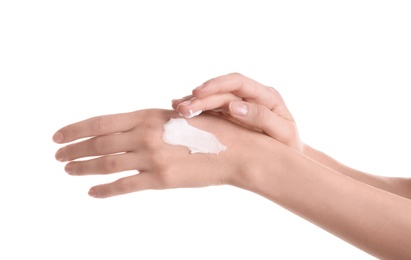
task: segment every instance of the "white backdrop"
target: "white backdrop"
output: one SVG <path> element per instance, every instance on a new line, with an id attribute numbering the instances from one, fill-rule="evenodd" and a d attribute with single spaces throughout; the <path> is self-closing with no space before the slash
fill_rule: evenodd
<path id="1" fill-rule="evenodd" d="M 411 125 L 409 121 L 411 76 L 411 7 L 408 1 L 94 1 L 0 1 L 0 118 L 1 122 L 0 229 L 0 259 L 309 259 L 374 259 L 368 255 L 267 200 L 249 192 L 226 186 L 209 188 L 143 192 L 102 200 L 88 198 L 87 191 L 93 185 L 114 180 L 129 173 L 106 176 L 72 177 L 63 172 L 64 165 L 54 160 L 54 153 L 60 147 L 51 141 L 52 134 L 60 127 L 92 116 L 137 110 L 150 107 L 169 108 L 171 99 L 181 97 L 209 78 L 232 72 L 238 72 L 279 90 L 297 121 L 302 140 L 357 169 L 381 175 L 410 176 L 409 154 Z"/>

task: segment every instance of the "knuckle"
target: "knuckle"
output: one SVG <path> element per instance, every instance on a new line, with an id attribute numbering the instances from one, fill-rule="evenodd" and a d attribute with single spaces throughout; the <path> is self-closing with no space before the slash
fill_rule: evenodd
<path id="1" fill-rule="evenodd" d="M 279 136 L 280 141 L 285 144 L 289 146 L 290 146 L 295 143 L 295 142 L 298 137 L 298 133 L 294 123 L 290 122 L 291 123 L 284 124 L 283 129 L 281 136 Z"/>
<path id="2" fill-rule="evenodd" d="M 157 133 L 159 131 L 152 131 L 150 130 L 145 133 L 144 138 L 141 138 L 141 136 L 137 136 L 134 138 L 136 138 L 133 142 L 140 147 L 141 147 L 153 154 L 157 155 L 157 153 L 161 152 L 161 145 L 160 145 L 162 142 L 161 138 L 161 134 Z"/>
<path id="3" fill-rule="evenodd" d="M 116 181 L 115 189 L 117 193 L 122 194 L 128 193 L 133 191 L 133 187 L 134 187 L 130 181 L 126 179 L 120 179 Z"/>
<path id="4" fill-rule="evenodd" d="M 283 130 L 285 130 L 285 133 L 282 137 L 282 141 L 283 143 L 288 145 L 293 142 L 294 137 L 293 139 L 293 135 L 290 130 L 292 129 L 291 127 L 287 127 Z"/>
<path id="5" fill-rule="evenodd" d="M 64 139 L 68 139 L 70 140 L 76 137 L 77 135 L 78 137 L 78 129 L 76 129 L 76 128 L 72 126 L 74 125 L 70 125 L 67 127 L 63 129 L 65 130 L 62 130 L 63 134 L 63 136 L 66 138 Z"/>
<path id="6" fill-rule="evenodd" d="M 229 77 L 232 78 L 232 79 L 237 86 L 242 88 L 244 83 L 245 76 L 244 76 L 241 74 L 237 72 L 236 72 L 229 74 Z"/>
<path id="7" fill-rule="evenodd" d="M 72 162 L 72 175 L 85 175 L 89 173 L 90 173 L 90 171 L 85 162 Z"/>
<path id="8" fill-rule="evenodd" d="M 94 139 L 91 143 L 91 148 L 92 152 L 94 152 L 96 154 L 101 154 L 103 152 L 104 148 L 104 143 L 102 139 L 98 138 Z"/>
<path id="9" fill-rule="evenodd" d="M 110 121 L 106 118 L 101 116 L 97 117 L 92 118 L 91 127 L 92 132 L 98 135 L 99 134 L 104 132 L 106 128 L 110 125 Z"/>
<path id="10" fill-rule="evenodd" d="M 154 167 L 156 175 L 155 181 L 154 186 L 155 184 L 155 189 L 165 189 L 172 188 L 175 186 L 176 180 L 176 175 L 174 174 L 175 170 L 174 169 L 173 164 L 163 162 L 167 161 L 167 156 L 165 152 L 162 153 L 159 153 L 154 156 L 151 158 L 151 162 Z M 168 156 L 168 161 L 169 159 L 169 154 Z"/>
<path id="11" fill-rule="evenodd" d="M 285 109 L 285 105 L 283 99 L 281 95 L 275 88 L 268 86 L 266 86 L 267 92 L 266 90 L 267 93 L 265 101 L 266 105 L 271 109 L 276 108 L 277 111 L 281 111 Z"/>
<path id="12" fill-rule="evenodd" d="M 162 189 L 173 188 L 174 186 L 174 179 L 172 174 L 170 170 L 165 170 L 163 169 L 160 173 L 159 171 L 159 175 L 157 179 L 157 187 L 158 189 Z"/>
<path id="13" fill-rule="evenodd" d="M 82 157 L 82 152 L 77 144 L 70 144 L 62 149 L 64 155 L 65 161 L 70 161 L 76 159 L 77 159 L 80 157 Z"/>
<path id="14" fill-rule="evenodd" d="M 270 86 L 266 86 L 266 87 L 269 91 L 270 92 L 274 94 L 275 95 L 279 95 L 279 93 L 275 88 Z"/>
<path id="15" fill-rule="evenodd" d="M 144 133 L 148 135 L 152 135 L 151 133 L 157 130 L 162 123 L 163 122 L 162 115 L 157 113 L 157 114 L 150 113 L 145 116 L 146 119 L 139 125 L 140 129 L 143 129 Z"/>
<path id="16" fill-rule="evenodd" d="M 163 150 L 160 150 L 156 152 L 152 155 L 151 161 L 152 165 L 154 165 L 159 168 L 162 169 L 165 161 L 170 157 L 170 154 L 167 152 Z"/>
<path id="17" fill-rule="evenodd" d="M 108 156 L 102 158 L 103 161 L 102 165 L 103 169 L 102 169 L 104 173 L 111 173 L 116 172 L 117 168 L 117 163 L 115 159 Z"/>
<path id="18" fill-rule="evenodd" d="M 145 121 L 145 126 L 146 124 L 147 129 L 151 130 L 156 129 L 161 125 L 158 115 L 154 115 L 155 117 L 156 118 L 151 118 Z"/>
<path id="19" fill-rule="evenodd" d="M 229 76 L 237 79 L 241 79 L 245 77 L 240 73 L 236 72 L 232 72 L 234 73 L 230 73 Z"/>
<path id="20" fill-rule="evenodd" d="M 138 140 L 136 140 L 136 144 L 137 142 L 139 146 L 148 151 L 151 153 L 155 150 L 155 146 L 153 142 L 153 138 L 149 135 L 147 135 L 143 138 L 138 138 Z"/>
<path id="21" fill-rule="evenodd" d="M 268 113 L 270 112 L 266 107 L 261 105 L 257 105 L 256 110 L 255 122 L 255 126 L 261 129 L 265 128 L 265 126 L 268 122 L 267 116 L 268 118 Z"/>
<path id="22" fill-rule="evenodd" d="M 278 102 L 282 100 L 282 98 L 280 94 L 274 87 L 266 86 L 267 92 L 267 97 L 272 100 Z"/>
<path id="23" fill-rule="evenodd" d="M 293 135 L 294 136 L 298 136 L 298 133 L 297 126 L 295 122 L 290 122 L 290 129 L 291 127 L 290 131 Z"/>

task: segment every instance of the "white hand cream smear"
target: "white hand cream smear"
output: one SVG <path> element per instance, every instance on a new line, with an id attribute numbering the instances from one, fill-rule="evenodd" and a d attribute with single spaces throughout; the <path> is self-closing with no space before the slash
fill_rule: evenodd
<path id="1" fill-rule="evenodd" d="M 191 110 L 189 110 L 189 115 L 185 116 L 181 114 L 180 115 L 180 116 L 184 116 L 186 118 L 192 118 L 196 116 L 197 116 L 203 112 L 202 110 L 201 110 L 194 112 Z"/>
<path id="2" fill-rule="evenodd" d="M 162 136 L 163 141 L 168 144 L 175 145 L 179 145 L 187 147 L 191 153 L 206 153 L 217 154 L 227 149 L 227 147 L 220 143 L 216 137 L 212 134 L 189 125 L 185 119 L 179 118 L 171 118 L 168 122 L 163 125 L 164 130 Z"/>

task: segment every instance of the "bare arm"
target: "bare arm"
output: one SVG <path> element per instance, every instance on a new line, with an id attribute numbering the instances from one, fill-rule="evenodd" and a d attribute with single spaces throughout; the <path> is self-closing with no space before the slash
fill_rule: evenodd
<path id="1" fill-rule="evenodd" d="M 162 126 L 172 117 L 179 117 L 175 112 L 160 110 L 146 110 L 128 113 L 91 118 L 62 128 L 53 137 L 54 141 L 61 144 L 70 143 L 58 150 L 55 158 L 67 163 L 65 170 L 72 175 L 105 174 L 136 169 L 139 173 L 113 182 L 92 187 L 89 194 L 98 199 L 150 189 L 164 189 L 188 187 L 200 187 L 225 184 L 233 185 L 259 194 L 278 204 L 359 248 L 377 257 L 385 259 L 411 259 L 411 220 L 411 201 L 407 199 L 363 183 L 340 173 L 313 160 L 293 149 L 264 134 L 250 130 L 215 116 L 205 115 L 189 120 L 190 124 L 215 134 L 229 149 L 218 155 L 198 154 L 191 155 L 186 148 L 166 144 L 161 140 Z"/>
<path id="2" fill-rule="evenodd" d="M 315 149 L 305 144 L 304 143 L 303 154 L 306 156 L 334 170 L 359 181 L 383 190 L 402 196 L 406 198 L 411 199 L 411 178 L 390 177 L 374 175 L 362 172 L 358 170 L 349 167 L 339 162 L 338 161 L 322 152 Z"/>
<path id="3" fill-rule="evenodd" d="M 262 159 L 261 163 L 269 161 L 274 157 L 280 158 L 283 163 L 280 164 L 281 169 L 274 163 L 264 165 L 257 173 L 256 183 L 251 187 L 244 183 L 238 184 L 239 186 L 257 193 L 271 200 L 359 248 L 381 259 L 411 259 L 411 223 L 410 219 L 411 213 L 411 200 L 369 185 L 333 170 L 285 147 L 274 144 L 273 157 Z"/>
<path id="4" fill-rule="evenodd" d="M 203 85 L 198 88 L 194 89 L 192 95 L 186 97 L 173 102 L 173 108 L 177 111 L 184 115 L 190 111 L 221 109 L 225 118 L 258 131 L 262 132 L 301 153 L 315 161 L 340 173 L 364 183 L 407 198 L 411 198 L 411 179 L 386 177 L 368 174 L 351 168 L 340 163 L 329 156 L 302 143 L 299 137 L 296 124 L 291 114 L 285 104 L 280 94 L 275 89 L 263 85 L 251 79 L 237 73 L 233 73 L 208 80 Z M 189 100 L 191 102 L 183 102 Z"/>

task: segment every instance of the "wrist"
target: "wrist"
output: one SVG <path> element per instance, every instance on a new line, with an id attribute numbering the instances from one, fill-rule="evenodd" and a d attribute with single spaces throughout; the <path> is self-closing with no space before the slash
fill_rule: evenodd
<path id="1" fill-rule="evenodd" d="M 249 147 L 245 158 L 240 158 L 239 168 L 237 174 L 234 174 L 232 179 L 230 180 L 229 184 L 264 196 L 265 193 L 278 189 L 276 187 L 277 183 L 276 179 L 279 173 L 286 170 L 288 157 L 289 157 L 288 152 L 295 153 L 296 152 L 278 141 L 265 135 L 257 134 L 261 136 L 247 147 Z"/>

